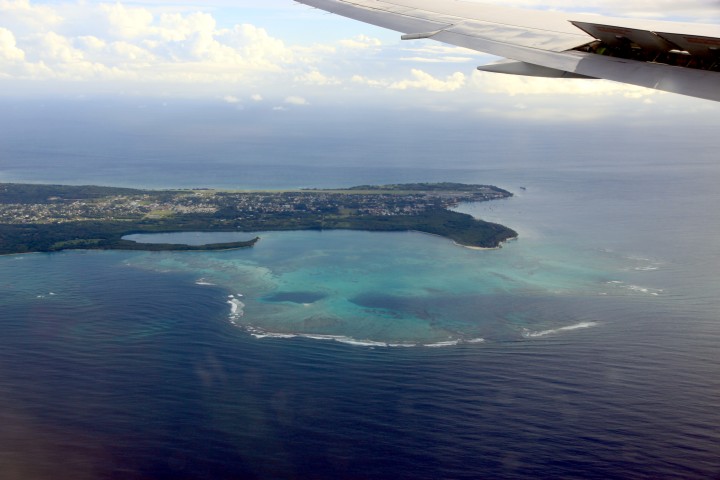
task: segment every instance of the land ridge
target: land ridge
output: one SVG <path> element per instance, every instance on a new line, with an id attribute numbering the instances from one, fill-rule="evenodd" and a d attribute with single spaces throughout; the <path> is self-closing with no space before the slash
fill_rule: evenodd
<path id="1" fill-rule="evenodd" d="M 72 249 L 179 250 L 217 250 L 254 246 L 259 236 L 247 241 L 193 246 L 189 245 L 138 243 L 123 239 L 126 235 L 140 233 L 197 232 L 250 232 L 292 230 L 319 230 L 416 231 L 444 236 L 463 246 L 493 248 L 518 235 L 512 229 L 451 210 L 460 203 L 488 201 L 511 197 L 511 193 L 496 186 L 444 182 L 356 186 L 337 189 L 258 190 L 178 189 L 166 190 L 151 190 L 114 187 L 0 183 L 0 254 L 51 252 Z"/>

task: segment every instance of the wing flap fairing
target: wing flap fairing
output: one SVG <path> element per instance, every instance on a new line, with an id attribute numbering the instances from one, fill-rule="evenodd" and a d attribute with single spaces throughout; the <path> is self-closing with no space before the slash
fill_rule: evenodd
<path id="1" fill-rule="evenodd" d="M 590 79 L 591 77 L 565 71 L 550 68 L 538 65 L 534 65 L 526 62 L 521 62 L 510 60 L 504 60 L 502 61 L 478 67 L 478 70 L 487 72 L 513 75 L 539 77 L 552 78 L 579 78 Z"/>
<path id="2" fill-rule="evenodd" d="M 581 22 L 571 22 L 597 39 L 596 43 L 580 47 L 579 50 L 604 55 L 683 68 L 687 70 L 701 70 L 719 73 L 720 67 L 720 38 L 634 29 L 619 26 Z"/>
<path id="3" fill-rule="evenodd" d="M 666 53 L 678 47 L 655 33 L 650 31 L 609 25 L 589 23 L 585 22 L 571 21 L 571 23 L 595 38 L 610 46 L 617 47 L 624 47 L 628 41 L 637 45 L 644 49 L 658 53 Z"/>
<path id="4" fill-rule="evenodd" d="M 647 52 L 653 52 L 657 54 L 664 54 L 676 52 L 686 52 L 687 54 L 703 58 L 716 57 L 720 51 L 720 38 L 676 33 L 657 32 L 610 25 L 595 24 L 584 22 L 571 21 L 571 23 L 608 46 L 619 48 L 626 46 L 627 42 L 640 48 Z"/>
<path id="5" fill-rule="evenodd" d="M 700 57 L 717 57 L 720 50 L 720 38 L 707 37 L 703 36 L 669 33 L 658 33 L 658 35 L 666 39 L 676 45 L 682 50 L 686 51 L 692 55 Z"/>

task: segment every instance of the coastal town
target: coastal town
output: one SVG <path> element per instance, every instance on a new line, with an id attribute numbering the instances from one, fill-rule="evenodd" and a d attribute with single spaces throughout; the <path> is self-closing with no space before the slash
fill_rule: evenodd
<path id="1" fill-rule="evenodd" d="M 0 184 L 0 254 L 57 251 L 71 249 L 186 250 L 208 250 L 253 246 L 257 240 L 218 245 L 190 246 L 138 244 L 124 238 L 127 234 L 187 231 L 229 231 L 256 232 L 286 230 L 318 230 L 341 229 L 376 231 L 417 231 L 444 236 L 466 246 L 494 248 L 518 234 L 509 228 L 480 220 L 452 210 L 461 203 L 497 200 L 513 196 L 510 192 L 490 185 L 471 185 L 455 183 L 416 183 L 374 186 L 366 185 L 341 189 L 315 189 L 272 191 L 236 191 L 203 189 L 177 190 L 144 190 L 110 187 L 19 184 Z"/>
<path id="2" fill-rule="evenodd" d="M 46 198 L 28 197 L 24 201 L 18 191 L 33 188 L 27 185 L 0 184 L 0 224 L 46 224 L 88 221 L 115 221 L 166 218 L 185 215 L 210 215 L 231 216 L 235 220 L 256 219 L 264 215 L 292 214 L 297 213 L 387 216 L 415 215 L 439 208 L 452 208 L 463 202 L 477 202 L 509 197 L 510 193 L 493 186 L 450 184 L 419 184 L 355 187 L 343 190 L 251 191 L 188 190 L 158 191 L 129 191 L 107 188 L 104 195 L 86 195 L 81 187 L 75 187 L 66 193 L 49 191 Z"/>

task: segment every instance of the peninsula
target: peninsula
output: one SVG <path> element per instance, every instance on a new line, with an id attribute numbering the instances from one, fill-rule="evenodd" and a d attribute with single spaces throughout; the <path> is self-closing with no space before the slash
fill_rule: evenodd
<path id="1" fill-rule="evenodd" d="M 416 231 L 439 235 L 469 247 L 493 248 L 518 235 L 515 231 L 498 224 L 486 222 L 450 209 L 462 202 L 479 202 L 511 197 L 512 193 L 494 186 L 453 183 L 420 183 L 373 186 L 366 185 L 343 189 L 313 189 L 270 191 L 238 191 L 203 189 L 181 190 L 144 190 L 112 187 L 21 184 L 0 184 L 0 254 L 60 251 L 70 249 L 181 250 L 213 250 L 250 247 L 258 241 L 258 237 L 248 241 L 197 246 L 170 244 L 137 243 L 122 238 L 128 234 L 194 231 L 215 231 L 253 232 L 287 230 L 318 230 L 341 229 L 376 231 Z"/>

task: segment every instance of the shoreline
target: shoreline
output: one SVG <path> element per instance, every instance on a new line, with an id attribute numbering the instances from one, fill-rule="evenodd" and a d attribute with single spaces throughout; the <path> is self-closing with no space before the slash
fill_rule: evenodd
<path id="1" fill-rule="evenodd" d="M 453 242 L 455 245 L 473 250 L 483 251 L 484 250 L 498 250 L 502 248 L 504 244 L 513 241 L 518 240 L 519 236 L 515 236 L 502 241 L 495 247 L 481 247 L 465 245 L 459 243 L 454 241 Z"/>
<path id="2" fill-rule="evenodd" d="M 0 241 L 0 253 L 5 254 L 42 253 L 69 250 L 190 251 L 219 251 L 253 246 L 257 240 L 198 245 L 153 243 L 141 243 L 121 238 L 134 233 L 213 232 L 218 231 L 244 232 L 302 230 L 412 231 L 442 237 L 469 248 L 494 250 L 516 232 L 505 226 L 484 221 L 451 209 L 460 201 L 485 201 L 507 198 L 511 193 L 493 186 L 452 183 L 416 183 L 354 187 L 338 190 L 308 190 L 295 194 L 271 194 L 258 193 L 235 196 L 214 191 L 150 191 L 93 186 L 81 186 L 4 184 L 4 198 L 0 203 L 4 233 Z"/>
<path id="3" fill-rule="evenodd" d="M 452 242 L 457 246 L 472 250 L 481 251 L 498 250 L 502 248 L 501 244 L 496 247 L 480 247 L 465 245 L 463 245 L 454 241 Z"/>
<path id="4" fill-rule="evenodd" d="M 138 242 L 131 240 L 123 240 L 128 242 L 132 242 L 134 246 L 110 246 L 91 248 L 70 248 L 48 251 L 37 251 L 6 253 L 0 253 L 0 257 L 25 255 L 36 254 L 49 254 L 70 251 L 110 251 L 181 252 L 194 252 L 211 251 L 215 252 L 236 250 L 246 248 L 250 248 L 260 241 L 262 237 L 258 236 L 250 241 L 238 242 L 242 245 L 232 246 L 225 244 L 208 244 L 198 245 L 176 244 L 146 243 Z M 422 230 L 407 230 L 408 233 L 417 233 L 440 238 L 451 241 L 453 245 L 464 248 L 477 251 L 489 251 L 501 249 L 504 243 L 517 240 L 518 236 L 509 238 L 501 242 L 495 247 L 482 247 L 462 244 L 448 237 L 439 234 L 421 231 Z M 194 231 L 189 230 L 187 231 L 163 232 L 164 233 L 193 233 Z M 349 229 L 346 231 L 361 231 L 374 232 L 374 230 L 363 230 Z M 400 232 L 388 232 L 378 231 L 378 233 L 402 233 Z M 150 235 L 157 232 L 147 233 Z"/>
<path id="5" fill-rule="evenodd" d="M 130 252 L 134 251 L 151 252 L 197 252 L 210 251 L 214 252 L 235 250 L 252 247 L 261 239 L 259 236 L 251 240 L 235 243 L 221 243 L 200 245 L 174 244 L 144 243 L 137 242 L 130 240 L 122 240 L 126 242 L 132 242 L 132 245 L 113 245 L 92 247 L 86 246 L 79 248 L 64 248 L 55 250 L 6 253 L 1 253 L 0 257 L 36 254 L 48 254 L 72 251 L 123 251 Z"/>
<path id="6" fill-rule="evenodd" d="M 510 241 L 518 239 L 518 236 L 512 237 L 502 241 L 495 247 L 482 247 L 469 245 L 465 245 L 458 242 L 449 237 L 434 233 L 426 232 L 419 230 L 407 230 L 407 232 L 418 233 L 437 237 L 445 239 L 451 241 L 454 245 L 468 249 L 481 251 L 486 250 L 496 250 L 501 249 L 503 244 Z"/>

